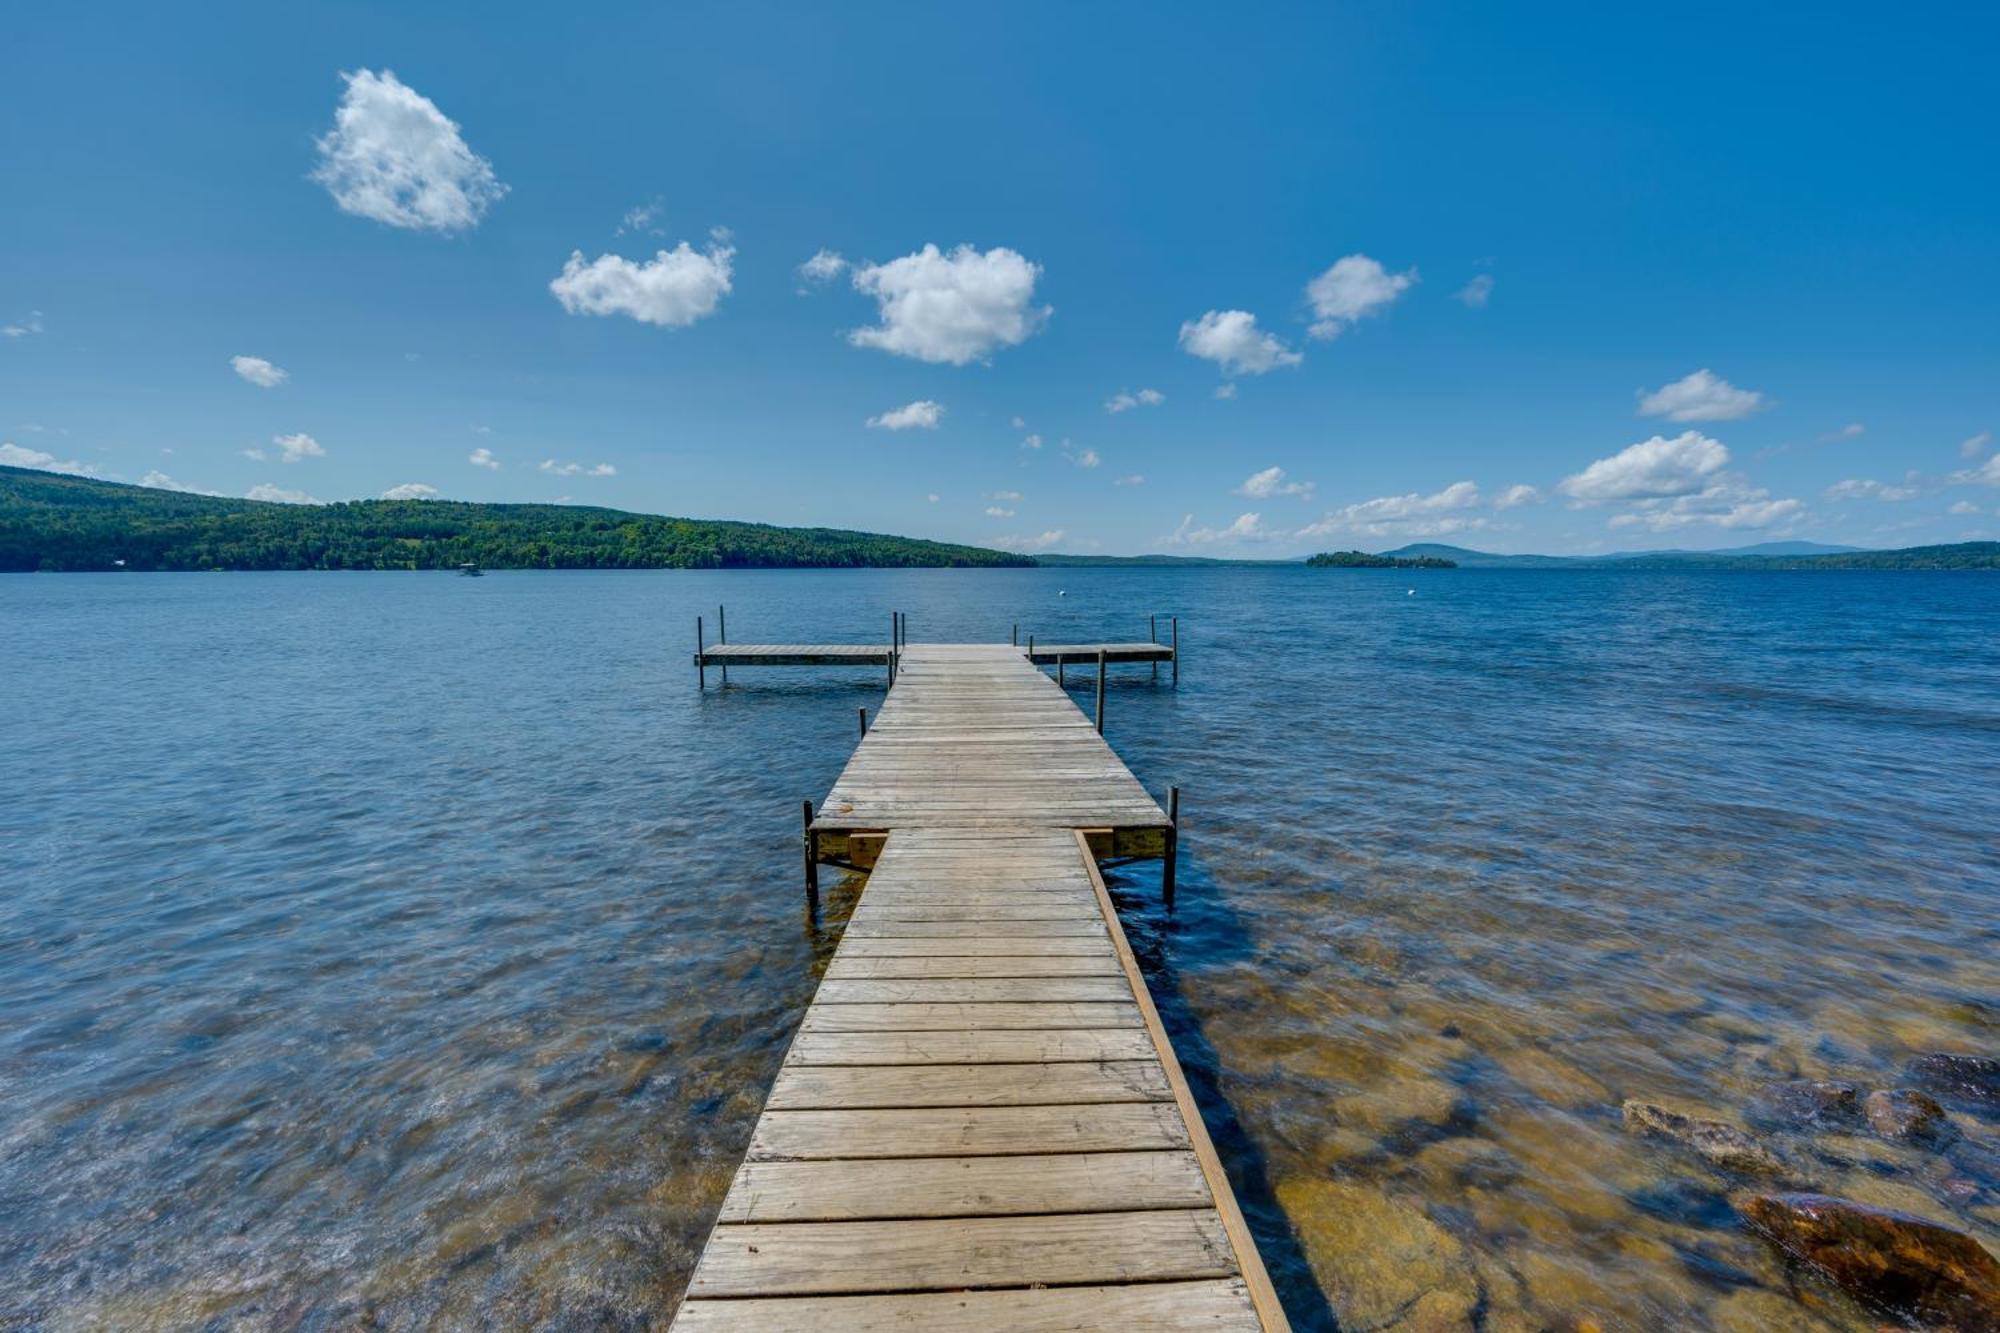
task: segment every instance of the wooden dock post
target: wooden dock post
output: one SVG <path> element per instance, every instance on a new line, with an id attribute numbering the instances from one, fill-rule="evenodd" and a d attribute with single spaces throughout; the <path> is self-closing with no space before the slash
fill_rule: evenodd
<path id="1" fill-rule="evenodd" d="M 1097 656 L 1097 675 L 1095 693 L 1095 725 L 1098 735 L 1103 735 L 1105 727 L 1105 714 L 1107 654 L 1104 648 L 1100 647 Z"/>
<path id="2" fill-rule="evenodd" d="M 1066 656 L 1059 651 L 1056 655 L 1058 669 L 1057 680 L 1059 687 L 1066 688 L 1065 670 Z"/>
<path id="3" fill-rule="evenodd" d="M 802 841 L 805 885 L 808 910 L 816 923 L 818 912 L 817 836 L 813 828 L 813 804 L 809 798 L 802 801 L 803 811 L 803 830 Z"/>
<path id="4" fill-rule="evenodd" d="M 1149 642 L 1157 644 L 1157 615 L 1149 615 Z M 1158 664 L 1156 659 L 1152 664 L 1151 671 L 1152 680 L 1157 683 L 1158 677 Z"/>
<path id="5" fill-rule="evenodd" d="M 1014 622 L 1010 639 L 1011 646 L 1019 646 L 1019 635 L 1018 622 Z"/>
<path id="6" fill-rule="evenodd" d="M 1172 676 L 1172 685 L 1177 688 L 1178 684 L 1180 664 L 1178 642 L 1178 617 L 1171 617 Z"/>
<path id="7" fill-rule="evenodd" d="M 727 645 L 726 631 L 726 619 L 724 607 L 718 604 L 718 643 Z M 728 684 L 727 663 L 721 665 L 721 683 L 724 687 Z"/>
<path id="8" fill-rule="evenodd" d="M 1169 826 L 1167 830 L 1162 870 L 1163 899 L 1166 907 L 1171 911 L 1175 902 L 1176 878 L 1178 855 L 1178 817 L 1180 790 L 1179 786 L 1170 786 L 1167 811 Z"/>
<path id="9" fill-rule="evenodd" d="M 697 616 L 697 651 L 696 656 L 699 688 L 705 691 L 705 649 L 702 617 Z"/>
<path id="10" fill-rule="evenodd" d="M 857 708 L 859 724 L 859 731 L 861 738 L 865 739 L 867 732 L 867 710 L 865 706 L 861 706 Z"/>

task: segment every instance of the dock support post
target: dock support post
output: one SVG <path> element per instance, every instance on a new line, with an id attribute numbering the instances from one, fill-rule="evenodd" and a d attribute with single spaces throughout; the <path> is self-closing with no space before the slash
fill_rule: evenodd
<path id="1" fill-rule="evenodd" d="M 1095 724 L 1097 733 L 1102 737 L 1105 727 L 1105 714 L 1107 653 L 1104 648 L 1100 647 L 1097 654 L 1097 675 L 1095 691 Z"/>
<path id="2" fill-rule="evenodd" d="M 1010 645 L 1019 647 L 1019 635 L 1018 622 L 1014 622 L 1010 638 Z"/>
<path id="3" fill-rule="evenodd" d="M 808 909 L 814 921 L 817 922 L 818 908 L 817 839 L 813 827 L 813 805 L 809 798 L 802 802 L 803 812 L 803 831 L 802 840 L 805 886 Z"/>
<path id="4" fill-rule="evenodd" d="M 1178 617 L 1171 617 L 1172 676 L 1172 684 L 1176 689 L 1178 685 L 1180 663 L 1178 645 Z"/>
<path id="5" fill-rule="evenodd" d="M 1167 830 L 1162 872 L 1162 884 L 1164 904 L 1170 912 L 1175 905 L 1176 878 L 1178 855 L 1178 818 L 1180 791 L 1179 786 L 1169 786 L 1168 812 L 1169 825 Z"/>
<path id="6" fill-rule="evenodd" d="M 1157 646 L 1157 615 L 1149 615 L 1149 641 Z M 1152 664 L 1151 677 L 1156 684 L 1158 678 L 1158 663 L 1156 659 Z"/>
<path id="7" fill-rule="evenodd" d="M 703 617 L 697 616 L 697 652 L 696 656 L 699 688 L 705 691 L 705 649 L 703 633 Z"/>
<path id="8" fill-rule="evenodd" d="M 1059 687 L 1066 688 L 1065 667 L 1066 658 L 1064 654 L 1057 652 L 1058 680 Z"/>
<path id="9" fill-rule="evenodd" d="M 857 708 L 859 724 L 859 729 L 860 737 L 864 739 L 867 733 L 868 724 L 867 721 L 867 710 L 865 706 L 861 706 Z"/>
<path id="10" fill-rule="evenodd" d="M 718 644 L 726 644 L 726 622 L 725 611 L 723 605 L 718 605 Z M 726 687 L 728 681 L 726 661 L 721 667 L 721 684 Z"/>

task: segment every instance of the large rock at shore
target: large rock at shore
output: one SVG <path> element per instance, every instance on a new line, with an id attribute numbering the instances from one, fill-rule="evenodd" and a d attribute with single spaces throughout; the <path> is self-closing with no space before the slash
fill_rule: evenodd
<path id="1" fill-rule="evenodd" d="M 1965 1333 L 1993 1333 L 2000 1328 L 2000 1264 L 1972 1235 L 1910 1215 L 1814 1193 L 1753 1196 L 1740 1208 L 1755 1229 L 1781 1249 L 1817 1269 L 1863 1303 L 1934 1329 Z"/>
<path id="2" fill-rule="evenodd" d="M 1978 1110 L 1986 1114 L 2000 1113 L 2000 1058 L 1950 1053 L 1930 1053 L 1909 1061 L 1906 1072 L 1910 1080 L 1950 1104 Z"/>
<path id="3" fill-rule="evenodd" d="M 1294 1222 L 1308 1260 L 1332 1304 L 1343 1328 L 1370 1330 L 1407 1327 L 1470 1329 L 1479 1296 L 1478 1282 L 1465 1246 L 1414 1205 L 1390 1196 L 1374 1185 L 1319 1179 L 1300 1179 L 1279 1184 L 1277 1199 Z"/>
<path id="4" fill-rule="evenodd" d="M 1622 1106 L 1624 1122 L 1629 1130 L 1679 1142 L 1691 1148 L 1712 1164 L 1733 1172 L 1752 1175 L 1775 1175 L 1784 1172 L 1783 1162 L 1740 1129 L 1721 1122 L 1688 1116 L 1654 1104 L 1629 1099 Z"/>

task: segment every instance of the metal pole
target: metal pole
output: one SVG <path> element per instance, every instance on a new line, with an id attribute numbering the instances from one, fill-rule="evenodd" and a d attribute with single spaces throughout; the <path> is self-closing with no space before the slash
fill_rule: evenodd
<path id="1" fill-rule="evenodd" d="M 1178 647 L 1178 616 L 1171 617 L 1172 661 L 1172 684 L 1176 689 L 1178 685 L 1180 663 Z"/>
<path id="2" fill-rule="evenodd" d="M 1149 618 L 1149 641 L 1157 646 L 1157 616 L 1152 614 Z M 1152 662 L 1152 680 L 1157 683 L 1158 677 L 1158 663 L 1157 659 Z"/>
<path id="3" fill-rule="evenodd" d="M 703 619 L 698 615 L 697 620 L 697 654 L 698 686 L 705 691 L 705 649 L 703 637 Z"/>
<path id="4" fill-rule="evenodd" d="M 718 605 L 718 644 L 726 644 L 726 619 L 723 606 Z M 725 687 L 728 682 L 726 661 L 721 668 L 721 682 Z"/>
<path id="5" fill-rule="evenodd" d="M 1097 733 L 1101 736 L 1104 732 L 1105 722 L 1105 700 L 1107 656 L 1105 648 L 1100 647 L 1097 656 L 1097 673 L 1095 703 L 1095 724 Z"/>
<path id="6" fill-rule="evenodd" d="M 867 711 L 864 705 L 857 709 L 859 721 L 859 728 L 860 736 L 865 739 L 868 727 L 867 716 Z"/>
<path id="7" fill-rule="evenodd" d="M 813 826 L 813 803 L 809 799 L 802 801 L 803 815 L 802 849 L 806 895 L 809 912 L 816 922 L 818 910 L 817 840 Z"/>
<path id="8" fill-rule="evenodd" d="M 1178 856 L 1178 818 L 1180 790 L 1177 786 L 1169 786 L 1168 814 L 1169 826 L 1167 830 L 1162 875 L 1163 896 L 1166 907 L 1171 911 L 1175 902 L 1176 876 Z"/>

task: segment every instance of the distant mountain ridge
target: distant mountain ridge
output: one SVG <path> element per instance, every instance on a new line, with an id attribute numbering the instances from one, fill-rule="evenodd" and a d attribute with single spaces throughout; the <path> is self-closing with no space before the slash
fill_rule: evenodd
<path id="1" fill-rule="evenodd" d="M 1624 552 L 1588 556 L 1504 555 L 1437 543 L 1411 544 L 1382 554 L 1403 558 L 1431 557 L 1451 560 L 1463 568 L 1553 568 L 1837 570 L 1842 569 L 2000 569 L 2000 542 L 1974 542 L 1884 550 L 1837 546 L 1806 542 L 1774 542 L 1714 551 L 1675 550 Z"/>

